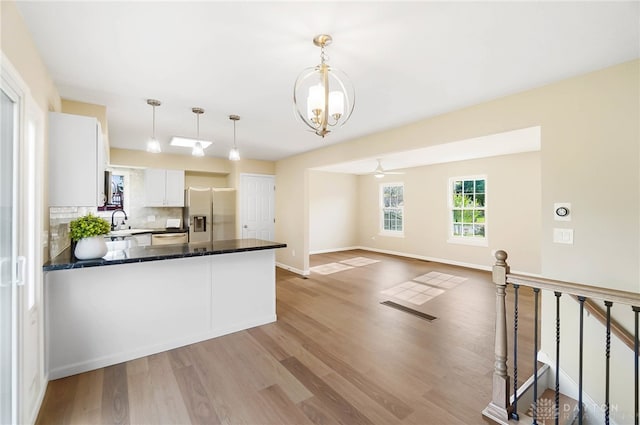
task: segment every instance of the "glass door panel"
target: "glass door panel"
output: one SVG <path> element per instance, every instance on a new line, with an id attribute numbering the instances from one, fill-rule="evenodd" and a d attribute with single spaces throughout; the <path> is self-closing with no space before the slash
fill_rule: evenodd
<path id="1" fill-rule="evenodd" d="M 17 108 L 15 103 L 4 90 L 0 90 L 0 424 L 10 424 L 15 422 L 15 408 L 16 368 L 15 355 L 16 337 L 15 332 L 16 296 L 15 287 L 16 263 L 15 212 L 14 149 L 16 137 Z"/>

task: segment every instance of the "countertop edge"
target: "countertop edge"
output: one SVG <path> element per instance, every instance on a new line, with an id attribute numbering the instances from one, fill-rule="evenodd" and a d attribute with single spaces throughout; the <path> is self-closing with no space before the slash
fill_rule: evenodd
<path id="1" fill-rule="evenodd" d="M 50 261 L 43 265 L 43 272 L 107 266 L 164 260 L 184 258 L 197 257 L 264 250 L 284 248 L 288 245 L 284 243 L 260 240 L 254 240 L 260 242 L 253 245 L 230 247 L 224 247 L 216 248 L 215 243 L 210 247 L 201 247 L 197 244 L 190 245 L 190 244 L 181 245 L 181 247 L 188 247 L 194 251 L 182 252 L 170 252 L 177 247 L 170 245 L 164 246 L 168 253 L 155 255 L 141 256 L 130 258 L 112 259 L 108 260 L 103 258 L 88 260 L 71 260 L 57 264 Z M 225 242 L 233 242 L 231 241 L 219 241 L 223 246 Z M 158 250 L 157 245 L 152 248 Z"/>

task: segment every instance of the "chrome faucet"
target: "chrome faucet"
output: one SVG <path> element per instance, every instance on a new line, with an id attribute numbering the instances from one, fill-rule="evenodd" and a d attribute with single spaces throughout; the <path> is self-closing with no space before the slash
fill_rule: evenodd
<path id="1" fill-rule="evenodd" d="M 124 215 L 124 220 L 128 220 L 128 218 L 126 212 L 122 209 L 117 209 L 113 211 L 111 221 L 111 229 L 113 232 L 116 228 L 115 222 L 114 221 L 114 217 L 117 212 L 122 212 Z"/>

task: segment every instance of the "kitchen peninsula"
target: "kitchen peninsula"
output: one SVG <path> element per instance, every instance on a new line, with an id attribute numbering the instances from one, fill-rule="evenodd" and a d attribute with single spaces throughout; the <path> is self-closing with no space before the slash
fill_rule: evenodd
<path id="1" fill-rule="evenodd" d="M 199 244 L 136 247 L 111 252 L 101 260 L 74 260 L 69 249 L 44 265 L 47 363 L 50 380 L 118 363 L 275 321 L 275 249 L 287 247 L 281 243 L 252 239 L 238 239 Z"/>

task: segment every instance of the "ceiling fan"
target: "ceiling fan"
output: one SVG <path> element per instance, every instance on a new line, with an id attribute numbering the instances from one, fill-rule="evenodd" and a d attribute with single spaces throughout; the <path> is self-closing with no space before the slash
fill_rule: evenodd
<path id="1" fill-rule="evenodd" d="M 381 163 L 381 159 L 377 159 L 377 164 L 378 162 L 376 169 L 371 173 L 377 178 L 382 178 L 386 175 L 398 175 L 405 174 L 402 172 L 397 172 L 385 171 Z"/>

